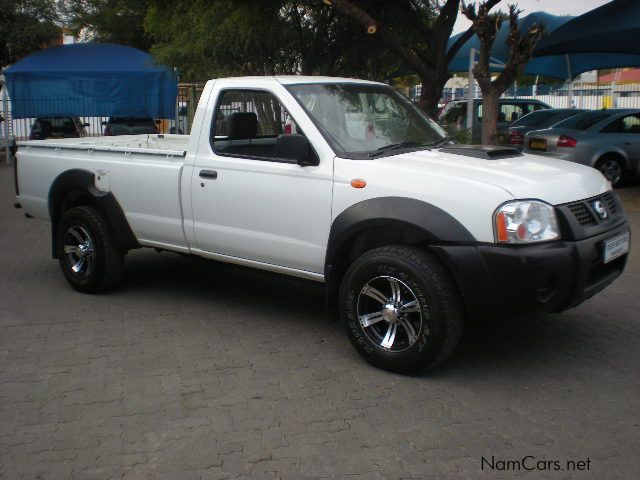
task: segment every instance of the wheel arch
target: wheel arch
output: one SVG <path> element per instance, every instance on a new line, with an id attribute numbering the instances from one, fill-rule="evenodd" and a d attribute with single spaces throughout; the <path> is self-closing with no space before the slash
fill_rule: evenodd
<path id="1" fill-rule="evenodd" d="M 592 164 L 591 166 L 595 168 L 597 167 L 598 163 L 607 157 L 613 157 L 617 158 L 621 161 L 621 165 L 624 171 L 629 168 L 629 160 L 624 150 L 620 149 L 612 149 L 610 147 L 598 152 L 593 158 Z"/>
<path id="2" fill-rule="evenodd" d="M 455 218 L 440 208 L 429 203 L 414 199 L 399 197 L 378 197 L 355 204 L 341 212 L 333 221 L 330 232 L 325 261 L 325 279 L 327 286 L 327 311 L 334 314 L 341 280 L 352 261 L 363 253 L 374 248 L 393 244 L 420 245 L 476 242 L 474 236 Z"/>
<path id="3" fill-rule="evenodd" d="M 140 246 L 127 221 L 123 211 L 113 193 L 99 190 L 95 187 L 94 172 L 80 169 L 72 169 L 59 174 L 51 185 L 48 196 L 48 205 L 52 236 L 52 257 L 57 258 L 56 248 L 57 237 L 56 233 L 58 224 L 62 216 L 67 210 L 76 206 L 89 205 L 94 207 L 103 214 L 106 219 L 116 244 L 123 251 L 140 247 Z"/>

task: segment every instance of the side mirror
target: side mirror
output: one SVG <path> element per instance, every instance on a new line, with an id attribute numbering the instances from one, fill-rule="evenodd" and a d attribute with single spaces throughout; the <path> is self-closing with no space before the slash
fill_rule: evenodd
<path id="1" fill-rule="evenodd" d="M 286 135 L 278 135 L 276 143 L 276 158 L 294 161 L 301 166 L 316 166 L 319 164 L 319 160 L 313 152 L 308 141 L 305 136 L 298 134 L 290 134 Z"/>
<path id="2" fill-rule="evenodd" d="M 83 124 L 84 127 L 89 127 L 90 125 L 90 123 L 86 122 L 84 123 Z"/>
<path id="3" fill-rule="evenodd" d="M 105 126 L 109 123 L 107 121 L 103 121 L 102 120 L 101 125 Z"/>

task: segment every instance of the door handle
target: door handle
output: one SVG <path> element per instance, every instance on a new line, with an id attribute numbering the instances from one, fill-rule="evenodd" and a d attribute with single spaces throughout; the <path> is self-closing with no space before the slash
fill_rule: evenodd
<path id="1" fill-rule="evenodd" d="M 200 178 L 213 179 L 213 180 L 217 179 L 217 171 L 209 170 L 201 170 L 199 173 Z"/>

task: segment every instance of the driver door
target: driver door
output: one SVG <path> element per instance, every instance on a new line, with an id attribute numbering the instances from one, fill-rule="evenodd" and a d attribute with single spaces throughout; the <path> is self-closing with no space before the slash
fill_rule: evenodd
<path id="1" fill-rule="evenodd" d="M 275 148 L 278 136 L 293 133 L 304 134 L 280 101 L 270 90 L 228 89 L 220 91 L 213 119 L 208 153 L 195 158 L 192 189 L 192 205 L 195 237 L 198 248 L 203 251 L 237 259 L 243 263 L 247 261 L 319 274 L 323 273 L 327 239 L 331 222 L 332 180 L 332 158 L 321 158 L 318 166 L 300 166 L 296 162 L 276 157 Z"/>

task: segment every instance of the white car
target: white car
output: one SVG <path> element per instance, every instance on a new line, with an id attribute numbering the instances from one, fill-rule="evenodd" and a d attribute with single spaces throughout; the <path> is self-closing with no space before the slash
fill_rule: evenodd
<path id="1" fill-rule="evenodd" d="M 451 354 L 460 337 L 465 316 L 517 312 L 529 307 L 558 312 L 576 305 L 611 283 L 623 271 L 629 248 L 629 227 L 619 201 L 608 182 L 598 171 L 581 165 L 528 155 L 503 147 L 454 145 L 436 123 L 387 85 L 354 79 L 291 76 L 217 79 L 207 83 L 196 112 L 190 136 L 162 134 L 20 142 L 17 157 L 17 200 L 29 215 L 52 222 L 52 252 L 70 285 L 81 292 L 99 292 L 116 286 L 122 276 L 125 252 L 134 248 L 153 247 L 325 282 L 329 312 L 337 310 L 354 346 L 371 364 L 394 371 L 410 372 L 433 367 Z"/>

